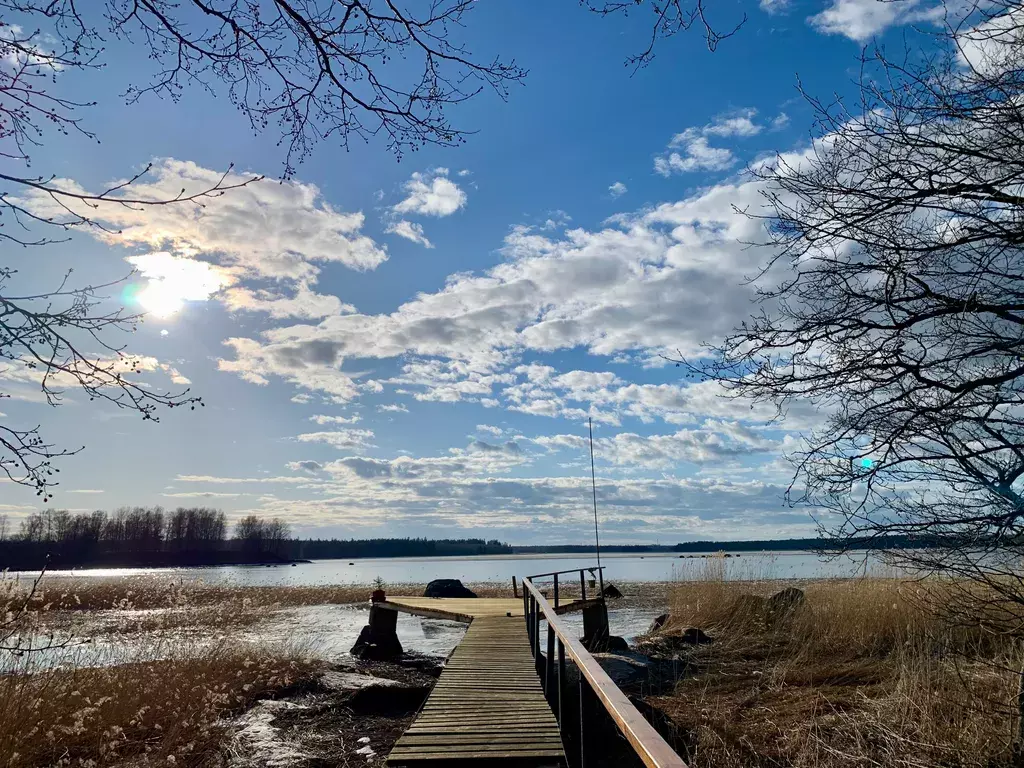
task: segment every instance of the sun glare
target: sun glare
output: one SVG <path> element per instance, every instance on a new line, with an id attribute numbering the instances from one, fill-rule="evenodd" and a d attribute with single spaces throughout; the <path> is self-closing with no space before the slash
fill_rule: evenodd
<path id="1" fill-rule="evenodd" d="M 193 259 L 161 252 L 134 256 L 128 259 L 148 281 L 144 287 L 132 289 L 130 299 L 149 314 L 161 318 L 169 318 L 181 310 L 187 301 L 203 301 L 232 282 L 227 272 L 211 264 Z"/>
<path id="2" fill-rule="evenodd" d="M 168 318 L 180 310 L 184 304 L 184 297 L 170 285 L 165 281 L 153 281 L 136 295 L 136 299 L 142 308 L 148 313 L 161 318 Z"/>

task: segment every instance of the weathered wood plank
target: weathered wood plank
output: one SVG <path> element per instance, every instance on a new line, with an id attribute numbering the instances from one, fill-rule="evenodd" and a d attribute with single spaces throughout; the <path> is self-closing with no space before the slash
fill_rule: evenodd
<path id="1" fill-rule="evenodd" d="M 394 598 L 399 610 L 439 612 L 429 602 L 448 603 L 440 610 L 466 616 L 471 609 L 476 613 L 463 640 L 453 653 L 439 680 L 414 723 L 398 741 L 387 759 L 388 766 L 469 765 L 476 761 L 485 761 L 487 765 L 514 765 L 518 768 L 564 766 L 565 758 L 557 723 L 544 696 L 527 639 L 521 600 L 509 601 L 508 611 L 499 612 L 504 606 L 492 599 L 488 605 L 469 599 L 460 602 L 476 604 L 468 607 L 445 600 Z"/>

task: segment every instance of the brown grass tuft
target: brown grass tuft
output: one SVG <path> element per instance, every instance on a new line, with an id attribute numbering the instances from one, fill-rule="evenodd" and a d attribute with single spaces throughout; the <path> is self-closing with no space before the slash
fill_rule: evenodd
<path id="1" fill-rule="evenodd" d="M 279 695 L 316 675 L 317 665 L 300 657 L 273 655 L 258 651 L 246 653 L 221 646 L 192 656 L 106 667 L 66 669 L 29 673 L 28 669 L 0 676 L 0 767 L 17 768 L 51 765 L 100 766 L 121 764 L 197 766 L 209 762 L 224 737 L 222 717 L 245 709 L 257 699 Z"/>

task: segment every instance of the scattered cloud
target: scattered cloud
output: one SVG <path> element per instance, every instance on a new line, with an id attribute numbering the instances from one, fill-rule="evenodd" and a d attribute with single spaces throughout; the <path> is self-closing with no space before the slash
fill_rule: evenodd
<path id="1" fill-rule="evenodd" d="M 675 135 L 670 142 L 667 150 L 655 158 L 654 165 L 655 171 L 663 176 L 696 171 L 724 171 L 736 164 L 737 159 L 731 149 L 710 146 L 709 137 L 723 138 L 728 137 L 751 137 L 761 132 L 764 128 L 753 120 L 757 114 L 756 109 L 744 109 L 716 117 L 712 122 L 702 127 L 693 127 Z"/>
<path id="2" fill-rule="evenodd" d="M 448 168 L 436 168 L 426 172 L 414 172 L 409 181 L 405 182 L 403 188 L 407 196 L 390 210 L 397 214 L 415 214 L 439 217 L 449 216 L 465 206 L 467 197 L 457 184 L 448 178 Z"/>
<path id="3" fill-rule="evenodd" d="M 355 424 L 361 421 L 361 417 L 358 413 L 348 417 L 342 416 L 316 415 L 309 417 L 309 420 L 314 422 L 320 425 L 333 424 L 350 425 Z"/>
<path id="4" fill-rule="evenodd" d="M 212 484 L 289 484 L 307 482 L 304 478 L 285 476 L 247 477 L 225 477 L 205 475 L 179 475 L 174 478 L 175 482 L 201 483 Z"/>
<path id="5" fill-rule="evenodd" d="M 402 219 L 396 222 L 389 224 L 386 231 L 404 238 L 421 245 L 428 249 L 435 247 L 425 235 L 422 225 Z"/>
<path id="6" fill-rule="evenodd" d="M 780 14 L 789 11 L 791 4 L 791 0 L 760 0 L 759 5 L 762 11 L 770 15 Z"/>
<path id="7" fill-rule="evenodd" d="M 355 306 L 343 303 L 337 296 L 315 293 L 305 281 L 300 281 L 293 295 L 284 295 L 268 290 L 239 287 L 228 289 L 220 299 L 230 311 L 261 312 L 275 319 L 293 318 L 306 319 L 318 319 L 332 315 L 356 312 Z"/>
<path id="8" fill-rule="evenodd" d="M 403 404 L 385 404 L 377 406 L 377 411 L 384 413 L 408 413 L 409 411 L 408 407 Z"/>
<path id="9" fill-rule="evenodd" d="M 891 2 L 887 0 L 833 0 L 831 5 L 819 13 L 808 18 L 808 23 L 820 32 L 827 34 L 841 35 L 859 43 L 864 43 L 894 26 L 922 21 L 939 22 L 946 7 L 943 3 L 926 5 L 919 0 L 903 0 L 899 2 Z"/>
<path id="10" fill-rule="evenodd" d="M 341 450 L 361 449 L 373 446 L 370 441 L 374 436 L 374 431 L 363 429 L 337 429 L 339 430 L 299 434 L 296 439 L 301 442 L 315 442 L 324 443 Z"/>
<path id="11" fill-rule="evenodd" d="M 613 198 L 617 198 L 620 197 L 628 191 L 627 186 L 618 180 L 608 187 L 608 191 Z"/>
<path id="12" fill-rule="evenodd" d="M 775 131 L 783 130 L 790 125 L 790 117 L 784 112 L 780 112 L 772 121 L 768 130 Z"/>

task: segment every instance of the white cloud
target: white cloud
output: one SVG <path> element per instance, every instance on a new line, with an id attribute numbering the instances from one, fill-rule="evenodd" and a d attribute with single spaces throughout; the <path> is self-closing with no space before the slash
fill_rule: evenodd
<path id="1" fill-rule="evenodd" d="M 889 0 L 833 0 L 832 4 L 822 12 L 808 18 L 808 22 L 821 33 L 841 35 L 857 42 L 863 43 L 882 33 L 892 26 L 919 21 L 936 21 L 942 10 L 942 4 L 938 4 L 922 7 L 920 0 L 900 0 L 896 2 Z"/>
<path id="2" fill-rule="evenodd" d="M 161 496 L 169 498 L 236 498 L 247 494 L 235 492 L 196 491 L 183 492 L 162 493 Z"/>
<path id="3" fill-rule="evenodd" d="M 627 186 L 618 180 L 608 187 L 608 190 L 612 197 L 616 198 L 620 197 L 628 191 Z"/>
<path id="4" fill-rule="evenodd" d="M 703 136 L 712 136 L 728 137 L 732 136 L 747 137 L 756 135 L 761 132 L 763 127 L 753 122 L 753 118 L 757 115 L 757 110 L 750 108 L 717 117 L 702 129 Z"/>
<path id="5" fill-rule="evenodd" d="M 654 167 L 659 174 L 666 176 L 676 173 L 700 171 L 724 171 L 735 165 L 737 159 L 731 149 L 711 146 L 707 137 L 737 137 L 744 138 L 756 135 L 762 131 L 762 126 L 754 122 L 757 111 L 753 109 L 745 109 L 716 117 L 711 123 L 699 128 L 694 127 L 677 134 L 672 138 L 668 150 L 655 158 Z"/>
<path id="6" fill-rule="evenodd" d="M 315 293 L 305 281 L 300 281 L 294 293 L 290 296 L 263 289 L 253 289 L 242 287 L 230 288 L 220 297 L 225 306 L 231 311 L 262 312 L 276 319 L 290 318 L 317 319 L 333 315 L 351 313 L 357 311 L 354 306 L 344 303 L 337 296 Z"/>
<path id="7" fill-rule="evenodd" d="M 404 238 L 421 245 L 429 249 L 435 247 L 425 235 L 422 225 L 402 219 L 396 222 L 389 224 L 386 231 Z"/>
<path id="8" fill-rule="evenodd" d="M 667 469 L 677 466 L 681 462 L 703 463 L 739 459 L 755 453 L 769 452 L 778 448 L 778 443 L 762 436 L 737 422 L 707 420 L 700 429 L 683 429 L 671 434 L 643 436 L 635 433 L 621 432 L 612 437 L 595 439 L 595 454 L 601 461 L 628 468 Z M 555 450 L 566 449 L 580 453 L 589 450 L 588 439 L 580 435 L 558 435 L 533 439 L 538 445 Z"/>
<path id="9" fill-rule="evenodd" d="M 125 206 L 113 201 L 80 211 L 105 225 L 108 231 L 93 228 L 85 231 L 108 242 L 120 245 L 139 245 L 185 257 L 206 256 L 238 278 L 313 279 L 318 272 L 317 263 L 338 263 L 354 269 L 373 269 L 388 258 L 386 250 L 360 232 L 364 222 L 363 213 L 341 213 L 321 199 L 320 190 L 313 184 L 264 180 L 213 197 L 162 206 Z M 137 199 L 172 199 L 185 191 L 186 195 L 216 186 L 223 173 L 174 159 L 155 160 L 151 173 L 112 197 L 128 194 Z M 22 202 L 37 214 L 60 217 L 65 213 L 48 195 L 31 192 Z M 239 184 L 253 176 L 231 172 L 225 179 L 225 184 Z M 54 184 L 80 191 L 86 191 L 75 182 L 63 178 Z"/>
<path id="10" fill-rule="evenodd" d="M 769 129 L 773 131 L 777 131 L 785 129 L 790 123 L 790 117 L 784 112 L 780 112 L 772 121 Z"/>
<path id="11" fill-rule="evenodd" d="M 377 406 L 377 411 L 384 413 L 409 413 L 408 407 L 403 404 L 386 404 Z"/>
<path id="12" fill-rule="evenodd" d="M 448 168 L 436 168 L 425 173 L 415 172 L 410 179 L 402 187 L 408 196 L 391 208 L 393 212 L 399 214 L 415 214 L 442 217 L 453 214 L 466 204 L 467 197 L 457 184 L 448 178 Z"/>
<path id="13" fill-rule="evenodd" d="M 504 435 L 504 430 L 499 427 L 491 425 L 476 425 L 476 431 L 486 433 L 496 437 L 500 437 Z"/>
<path id="14" fill-rule="evenodd" d="M 719 338 L 747 317 L 753 292 L 744 280 L 762 264 L 764 252 L 744 244 L 763 238 L 762 223 L 736 210 L 760 211 L 763 204 L 758 181 L 717 185 L 685 199 L 636 214 L 617 217 L 614 225 L 598 230 L 573 229 L 553 238 L 526 227 L 515 227 L 506 239 L 505 260 L 485 272 L 455 274 L 436 292 L 419 294 L 390 313 L 333 315 L 316 324 L 299 324 L 267 330 L 256 339 L 229 339 L 237 359 L 221 361 L 220 366 L 260 385 L 276 375 L 307 389 L 325 391 L 342 401 L 357 396 L 360 387 L 341 369 L 346 357 L 407 358 L 400 375 L 384 383 L 410 390 L 418 400 L 477 400 L 492 405 L 503 388 L 514 383 L 508 373 L 524 350 L 544 352 L 581 348 L 596 356 L 632 353 L 655 361 L 657 353 L 699 355 L 702 341 Z M 556 403 L 522 402 L 522 408 L 563 410 Z"/>
<path id="15" fill-rule="evenodd" d="M 363 429 L 337 429 L 339 430 L 300 434 L 296 439 L 301 442 L 316 442 L 325 443 L 341 450 L 361 449 L 373 446 L 370 441 L 374 436 L 374 431 Z"/>
<path id="16" fill-rule="evenodd" d="M 321 425 L 334 424 L 350 425 L 355 424 L 361 421 L 361 417 L 358 413 L 350 417 L 340 416 L 316 415 L 309 417 L 309 420 Z"/>
<path id="17" fill-rule="evenodd" d="M 791 4 L 791 0 L 760 0 L 759 5 L 762 11 L 771 15 L 785 12 L 789 10 Z"/>
<path id="18" fill-rule="evenodd" d="M 245 477 L 225 477 L 205 475 L 179 475 L 174 478 L 175 482 L 201 483 L 212 484 L 285 484 L 306 483 L 307 479 L 287 476 Z"/>

